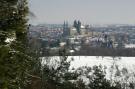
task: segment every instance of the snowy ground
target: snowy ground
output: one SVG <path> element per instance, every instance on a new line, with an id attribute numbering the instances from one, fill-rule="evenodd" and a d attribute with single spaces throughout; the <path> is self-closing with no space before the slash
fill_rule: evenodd
<path id="1" fill-rule="evenodd" d="M 114 57 L 116 58 L 108 57 L 104 57 L 98 56 L 100 57 L 96 56 L 98 57 L 94 56 L 69 56 L 68 59 L 74 58 L 73 59 L 75 60 L 71 62 L 71 67 L 77 68 L 83 66 L 90 66 L 91 67 L 95 65 L 101 65 L 105 66 L 110 67 L 114 62 L 121 67 L 125 67 L 129 69 L 130 69 L 134 68 L 132 67 L 135 66 L 135 57 Z"/>
<path id="2" fill-rule="evenodd" d="M 125 48 L 135 48 L 135 44 L 125 44 Z"/>
<path id="3" fill-rule="evenodd" d="M 73 69 L 71 68 L 77 69 L 77 68 L 85 66 L 92 67 L 96 65 L 99 66 L 97 65 L 102 65 L 103 67 L 105 66 L 107 67 L 106 72 L 107 72 L 106 74 L 106 78 L 110 79 L 110 76 L 113 76 L 114 78 L 117 69 L 116 66 L 117 65 L 119 70 L 122 71 L 123 68 L 126 68 L 128 72 L 129 73 L 125 73 L 124 76 L 121 72 L 121 76 L 119 76 L 115 77 L 115 81 L 117 78 L 117 81 L 124 81 L 126 77 L 127 78 L 128 76 L 128 79 L 127 80 L 135 82 L 135 77 L 134 79 L 135 73 L 135 57 L 116 57 L 112 58 L 114 57 L 110 57 L 94 56 L 68 56 L 68 60 L 74 59 L 71 63 L 70 69 Z M 50 58 L 53 60 L 57 60 L 60 58 L 57 56 L 55 56 Z M 110 68 L 111 69 L 114 64 L 114 68 L 113 71 L 110 72 Z M 56 63 L 52 61 L 51 64 L 56 65 Z"/>
<path id="4" fill-rule="evenodd" d="M 71 58 L 75 59 L 71 62 L 71 67 L 74 67 L 76 70 L 78 67 L 85 66 L 90 66 L 91 67 L 95 65 L 100 65 L 110 67 L 114 62 L 121 67 L 125 67 L 129 69 L 130 69 L 134 68 L 132 67 L 135 66 L 135 57 L 113 57 L 115 58 L 111 57 L 109 57 L 105 56 L 107 57 L 97 56 L 68 56 L 68 60 L 73 59 Z M 51 57 L 48 58 L 51 58 L 53 60 L 59 59 L 59 56 L 55 56 Z"/>
<path id="5" fill-rule="evenodd" d="M 114 80 L 116 80 L 117 78 L 117 81 L 120 81 L 128 76 L 129 76 L 133 78 L 132 79 L 132 81 L 135 81 L 135 78 L 132 77 L 133 76 L 134 76 L 135 72 L 135 57 L 114 57 L 116 58 L 108 57 L 104 57 L 98 56 L 100 57 L 92 56 L 79 56 L 81 57 L 77 56 L 74 56 L 73 58 L 76 59 L 72 62 L 71 63 L 71 68 L 74 67 L 76 69 L 83 66 L 87 66 L 91 67 L 95 65 L 98 65 L 96 66 L 100 65 L 105 66 L 107 67 L 106 74 L 106 78 L 110 79 L 111 75 Z M 115 65 L 118 65 L 118 68 L 121 72 L 123 68 L 126 68 L 128 71 L 128 73 L 124 75 L 121 74 L 121 78 L 120 76 L 115 77 L 115 79 L 114 78 L 116 71 L 116 67 Z M 112 66 L 114 65 L 114 68 L 113 71 L 110 71 Z M 130 81 L 131 81 L 131 78 L 127 79 Z M 69 59 L 70 59 L 72 58 L 70 55 Z"/>

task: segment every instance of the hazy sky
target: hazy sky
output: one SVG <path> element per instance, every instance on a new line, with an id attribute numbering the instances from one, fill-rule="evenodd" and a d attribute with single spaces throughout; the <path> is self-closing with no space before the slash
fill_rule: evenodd
<path id="1" fill-rule="evenodd" d="M 72 23 L 75 19 L 79 20 L 78 19 L 84 23 L 91 24 L 109 24 L 113 23 L 118 24 L 135 24 L 135 0 L 29 0 L 30 4 L 29 2 L 30 10 L 38 17 L 35 19 L 31 21 L 34 23 L 63 23 L 65 19 L 66 20 L 70 23 Z"/>

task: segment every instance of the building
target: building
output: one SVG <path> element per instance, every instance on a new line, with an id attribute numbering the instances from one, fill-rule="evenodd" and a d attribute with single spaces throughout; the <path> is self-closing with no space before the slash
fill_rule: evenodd
<path id="1" fill-rule="evenodd" d="M 70 33 L 69 29 L 68 22 L 65 22 L 64 20 L 63 29 L 63 37 L 65 37 L 69 35 Z"/>
<path id="2" fill-rule="evenodd" d="M 70 36 L 74 36 L 78 35 L 77 29 L 75 27 L 71 27 L 70 30 Z"/>

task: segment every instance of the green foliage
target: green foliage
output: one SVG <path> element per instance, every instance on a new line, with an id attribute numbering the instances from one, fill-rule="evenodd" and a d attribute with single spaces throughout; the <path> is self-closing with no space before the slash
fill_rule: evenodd
<path id="1" fill-rule="evenodd" d="M 26 17 L 28 12 L 28 9 L 26 0 L 0 0 L 0 89 L 20 89 L 25 88 L 30 81 L 29 80 L 30 76 L 28 75 L 31 73 L 32 65 L 34 61 L 34 58 L 31 57 L 34 55 L 29 52 L 30 51 L 26 43 L 27 39 L 26 38 L 27 27 L 26 23 L 27 21 Z M 8 42 L 5 40 L 10 40 L 8 39 L 12 39 L 12 40 Z"/>
<path id="2" fill-rule="evenodd" d="M 90 89 L 122 89 L 121 84 L 119 82 L 115 82 L 114 85 L 115 86 L 113 86 L 111 81 L 106 79 L 105 75 L 105 71 L 103 70 L 102 66 L 94 66 L 93 69 L 93 73 L 91 77 L 90 76 L 90 81 L 89 85 Z"/>
<path id="3" fill-rule="evenodd" d="M 125 89 L 125 87 L 131 87 L 131 89 L 134 89 L 133 83 L 129 83 L 131 84 L 128 86 L 122 85 L 121 82 L 112 81 L 107 79 L 106 78 L 106 68 L 101 67 L 103 66 L 85 67 L 87 66 L 81 67 L 76 70 L 73 69 L 71 73 L 71 71 L 69 71 L 70 63 L 72 60 L 71 61 L 67 61 L 67 57 L 65 56 L 60 56 L 60 60 L 54 57 L 53 58 L 49 57 L 47 57 L 41 60 L 37 60 L 40 62 L 38 63 L 37 64 L 36 69 L 34 75 L 35 75 L 40 77 L 33 80 L 31 81 L 35 82 L 31 84 L 32 87 L 27 88 L 29 89 L 33 89 L 33 86 L 36 89 Z M 84 84 L 83 76 L 84 76 L 89 80 L 87 85 L 85 82 Z M 123 73 L 127 73 L 127 70 L 125 69 L 123 69 Z M 43 62 L 43 61 L 44 59 L 44 66 L 40 64 Z"/>
<path id="4" fill-rule="evenodd" d="M 55 63 L 59 65 L 55 65 L 51 67 L 50 67 L 48 59 L 46 59 L 46 63 L 43 67 L 42 63 L 42 60 L 39 60 L 38 56 L 38 52 L 37 54 L 32 53 L 28 46 L 27 45 L 27 33 L 26 35 L 27 29 L 27 24 L 26 26 L 27 21 L 26 17 L 28 12 L 27 1 L 25 0 L 1 0 L 0 3 L 0 89 L 33 89 L 33 87 L 39 89 L 90 89 L 122 89 L 121 84 L 119 83 L 115 83 L 115 86 L 112 86 L 110 81 L 105 78 L 105 72 L 103 71 L 101 66 L 96 66 L 92 68 L 87 68 L 86 72 L 82 73 L 78 73 L 77 71 L 73 72 L 69 72 L 70 62 L 67 61 L 66 50 L 64 49 L 60 50 L 60 61 L 57 63 Z M 78 77 L 83 74 L 88 75 L 93 69 L 93 74 L 89 77 L 88 77 L 90 81 L 89 86 L 86 86 L 82 79 L 78 80 Z M 74 23 L 74 27 L 76 27 L 79 34 L 80 34 L 81 21 L 76 22 L 76 20 Z M 7 42 L 8 39 L 12 39 L 12 41 Z M 128 72 L 125 70 L 123 70 L 123 74 L 124 73 Z M 133 84 L 130 84 L 130 87 L 133 88 Z M 116 74 L 119 75 L 119 73 Z"/>
<path id="5" fill-rule="evenodd" d="M 110 82 L 105 79 L 105 76 L 103 71 L 102 70 L 101 65 L 100 67 L 96 66 L 93 67 L 94 72 L 91 80 L 90 79 L 90 84 L 89 85 L 91 89 L 110 89 Z"/>
<path id="6" fill-rule="evenodd" d="M 73 89 L 78 89 L 76 88 L 72 88 L 75 87 L 75 84 L 74 84 L 68 81 L 70 80 L 77 79 L 78 75 L 76 73 L 72 73 L 67 70 L 69 70 L 70 62 L 67 62 L 67 57 L 65 56 L 66 57 L 62 56 L 64 57 L 60 57 L 60 61 L 56 64 L 58 64 L 57 66 L 55 65 L 51 67 L 49 66 L 52 65 L 48 62 L 43 66 L 42 79 L 43 84 L 44 82 L 44 86 L 41 86 L 45 89 L 70 89 L 68 88 Z M 56 60 L 52 60 L 50 61 L 54 61 Z M 49 64 L 51 65 L 46 65 Z"/>

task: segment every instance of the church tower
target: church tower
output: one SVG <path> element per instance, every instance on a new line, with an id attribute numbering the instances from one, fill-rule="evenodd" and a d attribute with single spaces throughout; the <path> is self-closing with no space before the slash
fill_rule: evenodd
<path id="1" fill-rule="evenodd" d="M 69 31 L 68 22 L 66 21 L 64 21 L 63 28 L 63 36 L 65 37 L 69 35 Z"/>

